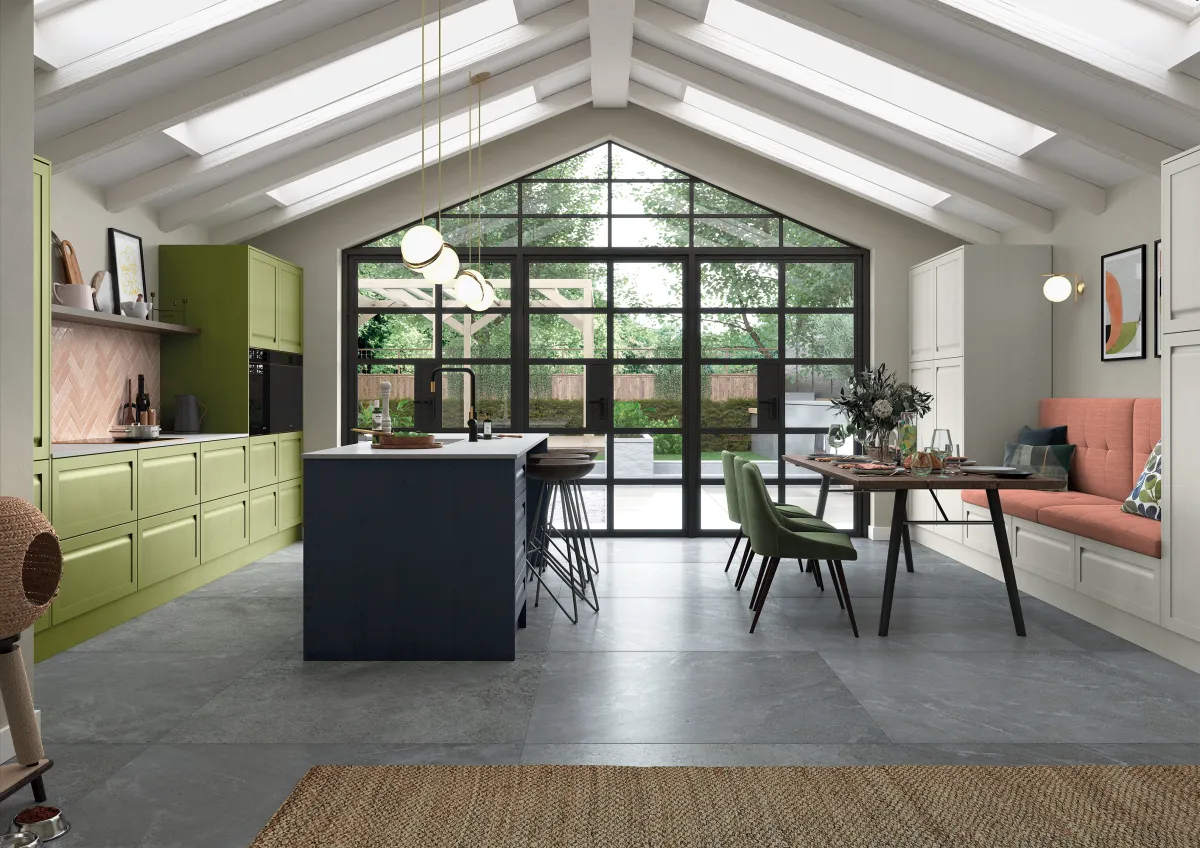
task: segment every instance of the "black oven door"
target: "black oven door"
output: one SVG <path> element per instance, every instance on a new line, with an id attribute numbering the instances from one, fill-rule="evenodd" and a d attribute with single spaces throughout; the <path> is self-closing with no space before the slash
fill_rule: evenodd
<path id="1" fill-rule="evenodd" d="M 266 364 L 252 361 L 249 366 L 249 435 L 264 435 L 270 432 L 269 427 L 267 403 L 267 385 Z"/>
<path id="2" fill-rule="evenodd" d="M 267 398 L 268 420 L 268 433 L 276 433 L 295 432 L 303 429 L 303 372 L 300 355 L 272 352 L 275 362 L 268 364 L 268 387 Z"/>

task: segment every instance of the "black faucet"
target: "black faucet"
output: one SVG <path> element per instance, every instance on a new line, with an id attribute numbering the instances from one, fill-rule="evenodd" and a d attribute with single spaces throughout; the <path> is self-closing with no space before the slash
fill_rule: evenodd
<path id="1" fill-rule="evenodd" d="M 470 368 L 464 367 L 440 367 L 433 370 L 430 379 L 430 390 L 432 394 L 437 394 L 437 383 L 436 378 L 439 373 L 462 373 L 470 376 L 470 399 L 469 416 L 467 424 L 469 432 L 469 442 L 478 442 L 478 425 L 475 414 L 476 406 L 476 376 Z"/>

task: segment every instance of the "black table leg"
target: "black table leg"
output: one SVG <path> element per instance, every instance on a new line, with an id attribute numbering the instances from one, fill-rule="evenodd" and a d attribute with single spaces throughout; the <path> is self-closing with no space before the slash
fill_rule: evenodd
<path id="1" fill-rule="evenodd" d="M 900 489 L 895 492 L 884 589 L 879 629 L 879 637 L 886 637 L 888 633 L 892 603 L 901 545 L 907 526 L 907 489 Z"/>
<path id="2" fill-rule="evenodd" d="M 1006 529 L 998 489 L 988 488 L 986 492 L 995 534 L 998 551 L 1005 582 L 1017 636 L 1026 637 L 1026 631 Z"/>
<path id="3" fill-rule="evenodd" d="M 829 476 L 822 475 L 822 480 L 818 496 L 817 509 L 815 517 L 819 519 L 823 519 L 826 507 L 830 487 L 831 479 Z"/>
<path id="4" fill-rule="evenodd" d="M 906 523 L 903 527 L 902 543 L 906 562 L 906 570 L 910 573 L 914 572 L 913 558 L 911 546 L 910 531 Z"/>

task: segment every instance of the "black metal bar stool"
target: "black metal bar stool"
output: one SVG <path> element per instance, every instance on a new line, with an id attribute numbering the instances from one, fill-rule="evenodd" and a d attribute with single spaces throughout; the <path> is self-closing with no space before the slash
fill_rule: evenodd
<path id="1" fill-rule="evenodd" d="M 599 574 L 599 562 L 589 517 L 587 513 L 582 484 L 577 479 L 573 484 L 580 508 L 584 526 L 583 531 L 591 553 L 589 566 L 593 574 Z M 548 456 L 567 456 L 584 457 L 594 462 L 599 453 L 599 449 L 591 447 L 582 447 L 578 448 L 554 448 L 541 455 Z"/>
<path id="2" fill-rule="evenodd" d="M 535 595 L 535 607 L 539 605 L 542 588 L 573 623 L 578 623 L 578 603 L 581 599 L 587 606 L 598 612 L 598 601 L 584 539 L 583 505 L 578 482 L 596 466 L 594 461 L 582 456 L 530 454 L 527 469 L 529 477 L 542 483 L 532 530 L 527 547 L 527 572 L 537 580 L 538 585 Z M 554 573 L 571 596 L 571 611 L 543 579 L 548 570 Z M 555 523 L 561 518 L 562 527 Z"/>

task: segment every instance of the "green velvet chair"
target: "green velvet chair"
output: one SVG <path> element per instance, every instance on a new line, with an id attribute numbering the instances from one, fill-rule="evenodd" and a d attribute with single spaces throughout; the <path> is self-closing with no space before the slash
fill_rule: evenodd
<path id="1" fill-rule="evenodd" d="M 722 450 L 722 466 L 725 492 L 727 501 L 727 512 L 729 519 L 739 525 L 737 534 L 725 570 L 727 573 L 744 535 L 744 530 L 741 525 L 740 509 L 737 491 L 737 476 L 735 460 L 747 461 L 730 451 Z M 793 518 L 815 518 L 811 513 L 798 506 L 783 504 L 776 504 L 781 514 Z"/>
<path id="2" fill-rule="evenodd" d="M 755 613 L 750 632 L 754 632 L 781 559 L 826 560 L 841 606 L 848 614 L 855 637 L 859 635 L 842 566 L 843 561 L 857 559 L 857 553 L 849 537 L 842 533 L 797 531 L 792 528 L 792 522 L 780 517 L 771 500 L 761 473 L 754 463 L 744 463 L 739 473 L 740 506 L 744 527 L 749 538 L 751 549 L 763 559 L 752 605 Z"/>

